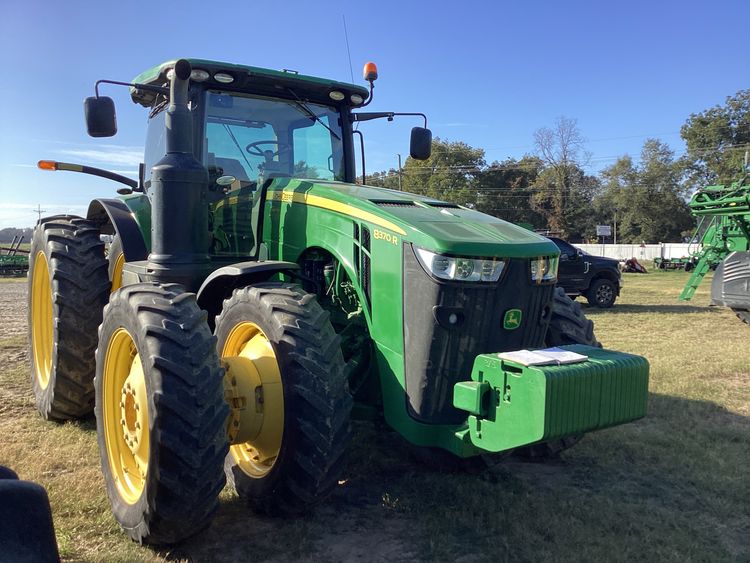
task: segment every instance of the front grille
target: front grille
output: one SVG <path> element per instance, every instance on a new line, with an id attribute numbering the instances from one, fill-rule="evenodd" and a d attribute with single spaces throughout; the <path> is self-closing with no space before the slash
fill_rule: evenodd
<path id="1" fill-rule="evenodd" d="M 404 245 L 404 316 L 405 381 L 409 413 L 415 419 L 425 423 L 457 424 L 466 419 L 466 412 L 452 407 L 453 387 L 459 381 L 469 380 L 474 360 L 478 354 L 497 352 L 542 346 L 549 321 L 549 311 L 554 289 L 552 285 L 535 286 L 530 283 L 528 260 L 521 259 L 509 260 L 501 281 L 496 284 L 484 284 L 453 282 L 440 283 L 427 274 L 419 264 L 411 246 Z M 522 310 L 522 319 L 519 328 L 509 331 L 503 327 L 503 319 L 508 309 Z M 459 321 L 452 327 L 446 320 L 454 313 Z"/>

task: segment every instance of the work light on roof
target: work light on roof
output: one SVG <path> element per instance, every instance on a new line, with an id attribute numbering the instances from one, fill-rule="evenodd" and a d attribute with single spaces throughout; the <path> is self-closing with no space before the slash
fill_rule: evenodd
<path id="1" fill-rule="evenodd" d="M 356 94 L 352 94 L 350 97 L 351 102 L 356 105 L 362 104 L 363 100 L 362 96 Z"/>
<path id="2" fill-rule="evenodd" d="M 214 75 L 214 79 L 218 82 L 226 84 L 232 83 L 234 81 L 234 77 L 231 75 L 227 73 L 223 73 L 219 72 L 221 73 L 215 73 Z"/>
<path id="3" fill-rule="evenodd" d="M 329 92 L 329 96 L 332 100 L 336 101 L 340 101 L 344 99 L 345 97 L 344 93 L 337 91 L 333 91 Z"/>
<path id="4" fill-rule="evenodd" d="M 201 82 L 205 81 L 209 78 L 209 74 L 206 70 L 198 69 L 193 69 L 190 76 L 191 80 L 197 82 Z"/>

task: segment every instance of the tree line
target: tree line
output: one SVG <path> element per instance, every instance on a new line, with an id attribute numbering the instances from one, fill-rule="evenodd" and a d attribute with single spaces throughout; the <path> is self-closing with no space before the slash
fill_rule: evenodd
<path id="1" fill-rule="evenodd" d="M 589 156 L 585 150 L 585 140 L 574 118 L 561 117 L 550 127 L 542 127 L 534 133 L 534 152 L 519 159 L 512 158 L 486 163 L 484 150 L 459 141 L 434 139 L 431 158 L 423 162 L 408 158 L 402 169 L 377 172 L 366 177 L 366 184 L 402 190 L 457 203 L 504 219 L 563 236 L 574 242 L 596 240 L 596 225 L 616 225 L 618 242 L 628 243 L 680 241 L 692 234 L 695 224 L 687 203 L 691 194 L 701 186 L 730 183 L 746 170 L 745 153 L 750 147 L 750 90 L 744 90 L 727 98 L 725 103 L 690 115 L 679 131 L 687 149 L 679 158 L 667 143 L 655 138 L 645 139 L 638 161 L 628 155 L 621 156 L 611 165 L 594 174 L 586 173 Z"/>

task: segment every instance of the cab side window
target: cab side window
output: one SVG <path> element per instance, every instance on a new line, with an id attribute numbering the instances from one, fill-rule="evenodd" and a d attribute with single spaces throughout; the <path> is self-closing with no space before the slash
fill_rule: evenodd
<path id="1" fill-rule="evenodd" d="M 165 122 L 166 111 L 161 111 L 149 119 L 147 130 L 144 160 L 144 185 L 147 191 L 151 185 L 152 168 L 157 162 L 163 158 L 166 153 Z"/>
<path id="2" fill-rule="evenodd" d="M 559 240 L 554 240 L 555 244 L 557 245 L 561 252 L 560 260 L 570 260 L 572 257 L 577 255 L 577 249 L 571 245 L 563 241 Z"/>

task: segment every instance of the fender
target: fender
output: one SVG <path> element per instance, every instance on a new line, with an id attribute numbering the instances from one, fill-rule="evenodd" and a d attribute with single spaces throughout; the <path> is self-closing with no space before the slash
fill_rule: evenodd
<path id="1" fill-rule="evenodd" d="M 197 293 L 197 304 L 207 312 L 209 325 L 213 328 L 215 318 L 221 310 L 223 300 L 231 296 L 234 289 L 266 281 L 276 274 L 283 273 L 289 273 L 301 269 L 297 263 L 283 261 L 246 261 L 222 267 L 212 272 L 203 282 Z"/>
<path id="2" fill-rule="evenodd" d="M 87 218 L 99 224 L 102 234 L 115 234 L 120 237 L 126 262 L 147 260 L 149 252 L 139 225 L 130 209 L 122 200 L 101 198 L 91 201 L 87 213 Z"/>

